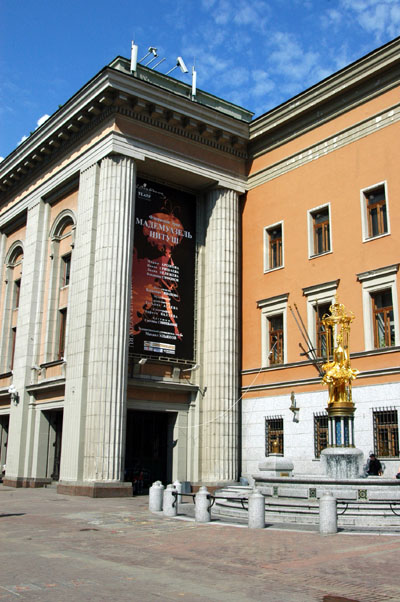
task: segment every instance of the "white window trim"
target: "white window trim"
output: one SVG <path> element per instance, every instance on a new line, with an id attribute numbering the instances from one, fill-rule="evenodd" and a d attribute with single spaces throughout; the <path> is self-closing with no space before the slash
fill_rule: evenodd
<path id="1" fill-rule="evenodd" d="M 261 363 L 262 367 L 267 367 L 271 365 L 269 357 L 270 350 L 269 345 L 269 318 L 270 318 L 276 315 L 283 315 L 283 343 L 284 351 L 283 364 L 287 364 L 287 313 L 288 299 L 289 293 L 258 301 L 257 305 L 261 310 L 261 338 L 262 336 Z M 281 364 L 278 366 L 274 364 L 278 368 Z"/>
<path id="2" fill-rule="evenodd" d="M 319 257 L 324 256 L 333 252 L 332 225 L 331 206 L 330 202 L 329 202 L 313 208 L 307 211 L 308 237 L 308 258 L 313 259 Z M 314 253 L 314 233 L 313 224 L 314 226 L 313 214 L 327 208 L 328 208 L 329 222 L 329 229 L 330 247 L 329 251 L 322 253 L 318 254 Z"/>
<path id="3" fill-rule="evenodd" d="M 315 308 L 316 304 L 335 303 L 335 298 L 340 280 L 337 280 L 315 285 L 309 287 L 303 288 L 303 294 L 307 300 L 307 319 L 308 333 L 314 347 L 316 346 L 316 331 Z"/>
<path id="4" fill-rule="evenodd" d="M 397 275 L 400 264 L 393 265 L 357 274 L 357 279 L 362 285 L 363 314 L 364 330 L 364 338 L 365 350 L 374 350 L 374 334 L 373 323 L 372 302 L 371 294 L 386 289 L 391 289 L 395 331 L 395 346 L 400 345 L 400 338 L 398 312 Z"/>
<path id="5" fill-rule="evenodd" d="M 275 271 L 284 268 L 284 222 L 280 221 L 273 224 L 266 226 L 263 233 L 264 237 L 264 273 Z M 268 231 L 278 226 L 281 226 L 282 240 L 282 264 L 274 268 L 269 267 L 270 260 L 269 255 L 269 240 Z"/>
<path id="6" fill-rule="evenodd" d="M 387 181 L 382 181 L 375 184 L 362 189 L 360 191 L 361 218 L 362 224 L 362 241 L 367 242 L 381 238 L 390 235 L 389 201 L 388 196 Z M 388 229 L 386 233 L 375 236 L 369 237 L 368 216 L 366 194 L 372 190 L 373 190 L 381 186 L 384 186 L 385 192 L 387 227 Z"/>

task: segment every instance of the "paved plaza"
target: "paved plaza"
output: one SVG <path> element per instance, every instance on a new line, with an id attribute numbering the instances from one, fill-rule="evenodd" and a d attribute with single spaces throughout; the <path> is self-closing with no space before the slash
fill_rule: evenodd
<path id="1" fill-rule="evenodd" d="M 155 601 L 184 600 L 196 602 L 210 601 L 327 602 L 383 602 L 387 600 L 400 601 L 400 575 L 398 569 L 400 535 L 344 533 L 322 538 L 316 531 L 294 531 L 287 529 L 250 530 L 244 526 L 215 523 L 200 525 L 183 518 L 167 518 L 147 512 L 148 498 L 96 499 L 59 495 L 54 488 L 42 489 L 13 489 L 0 485 L 0 601 L 75 601 Z"/>

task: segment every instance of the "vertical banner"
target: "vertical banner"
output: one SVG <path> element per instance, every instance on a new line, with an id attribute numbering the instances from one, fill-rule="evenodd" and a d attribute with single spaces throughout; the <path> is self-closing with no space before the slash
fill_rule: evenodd
<path id="1" fill-rule="evenodd" d="M 130 353 L 190 360 L 193 359 L 195 247 L 195 228 L 196 200 L 194 196 L 162 185 L 138 179 L 136 192 L 134 243 L 134 251 L 132 269 L 132 292 L 130 318 Z"/>

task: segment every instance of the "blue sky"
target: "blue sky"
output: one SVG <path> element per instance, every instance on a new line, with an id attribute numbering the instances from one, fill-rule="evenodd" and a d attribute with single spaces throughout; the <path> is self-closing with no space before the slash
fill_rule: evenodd
<path id="1" fill-rule="evenodd" d="M 139 59 L 145 54 L 149 46 L 157 47 L 160 58 L 167 60 L 157 69 L 164 73 L 175 64 L 177 56 L 182 56 L 190 69 L 195 60 L 198 77 L 198 87 L 249 109 L 258 116 L 390 40 L 400 35 L 400 0 L 152 0 L 148 2 L 135 0 L 51 0 L 3 1 L 0 11 L 0 157 L 5 157 L 32 131 L 103 67 L 118 55 L 129 56 L 132 38 L 139 46 Z M 190 76 L 181 74 L 177 68 L 172 75 L 190 84 Z"/>

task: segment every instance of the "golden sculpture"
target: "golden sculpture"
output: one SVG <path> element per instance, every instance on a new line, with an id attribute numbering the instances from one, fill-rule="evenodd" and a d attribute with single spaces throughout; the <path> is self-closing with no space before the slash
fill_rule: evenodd
<path id="1" fill-rule="evenodd" d="M 323 377 L 323 381 L 329 388 L 328 415 L 350 415 L 354 413 L 354 405 L 352 399 L 352 382 L 356 377 L 359 371 L 351 369 L 349 347 L 350 325 L 354 318 L 354 314 L 346 309 L 344 305 L 339 303 L 336 298 L 335 303 L 330 306 L 330 314 L 323 315 L 322 322 L 325 328 L 327 353 L 327 362 L 321 367 L 325 373 Z"/>

